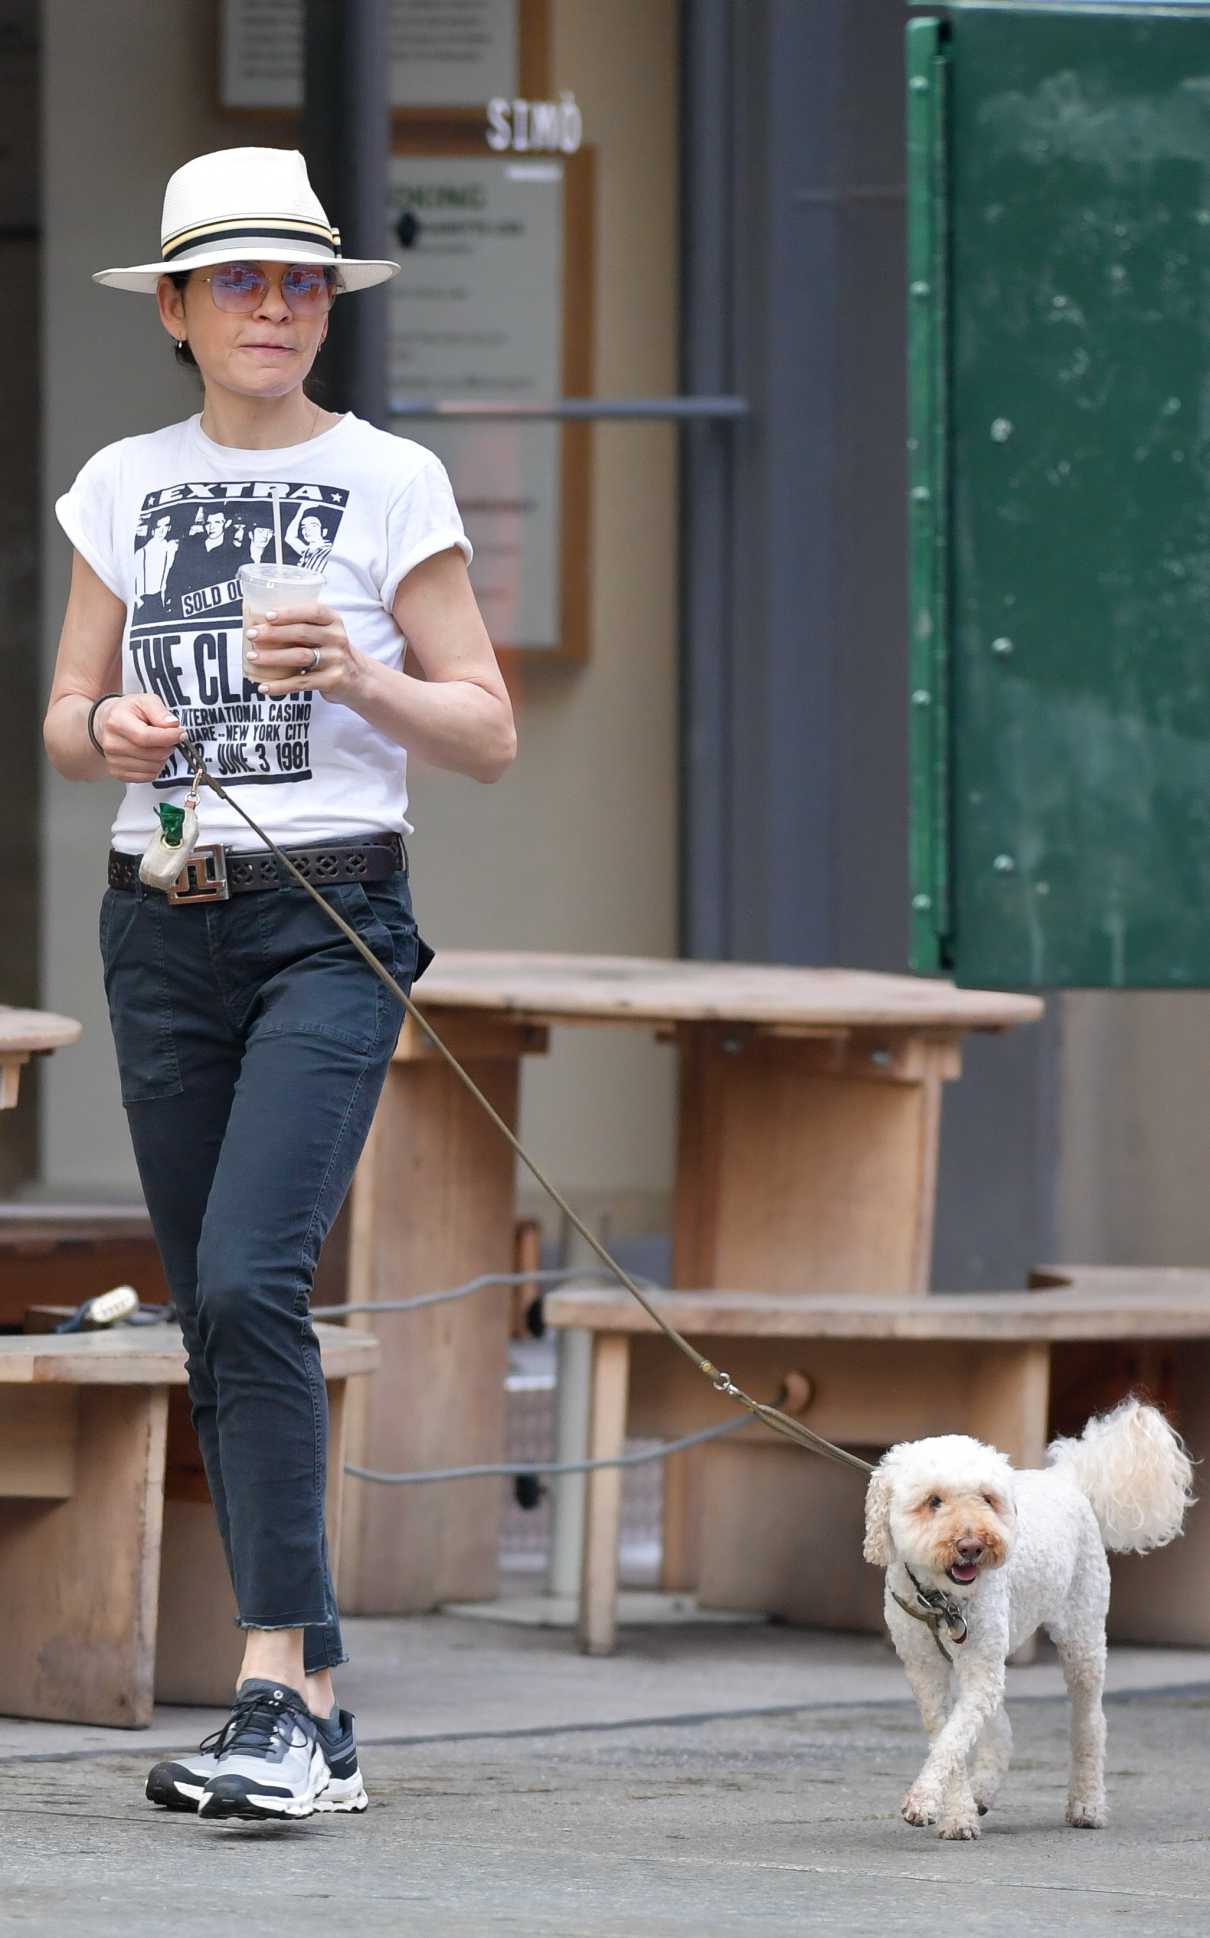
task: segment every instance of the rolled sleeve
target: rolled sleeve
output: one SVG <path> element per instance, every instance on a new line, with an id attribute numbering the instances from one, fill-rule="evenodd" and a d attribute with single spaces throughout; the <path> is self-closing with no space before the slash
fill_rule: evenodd
<path id="1" fill-rule="evenodd" d="M 454 547 L 460 551 L 468 567 L 473 557 L 473 547 L 467 537 L 446 469 L 439 459 L 431 455 L 392 506 L 388 515 L 388 564 L 380 595 L 384 608 L 392 612 L 399 585 L 418 564 L 442 551 Z"/>

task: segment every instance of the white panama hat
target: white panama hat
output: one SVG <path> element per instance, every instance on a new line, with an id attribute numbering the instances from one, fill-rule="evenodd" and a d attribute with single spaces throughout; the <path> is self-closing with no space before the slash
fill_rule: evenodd
<path id="1" fill-rule="evenodd" d="M 398 273 L 400 265 L 394 261 L 345 259 L 340 254 L 340 232 L 333 228 L 309 181 L 304 157 L 296 150 L 273 148 L 228 148 L 194 158 L 175 171 L 166 187 L 161 224 L 161 262 L 97 271 L 92 280 L 111 287 L 152 294 L 162 276 L 233 260 L 323 264 L 338 269 L 344 290 L 362 290 L 386 281 Z"/>

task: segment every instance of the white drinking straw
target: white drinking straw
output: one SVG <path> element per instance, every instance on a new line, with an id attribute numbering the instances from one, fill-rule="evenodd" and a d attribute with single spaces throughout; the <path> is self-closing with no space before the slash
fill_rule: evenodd
<path id="1" fill-rule="evenodd" d="M 283 553 L 280 502 L 275 494 L 272 500 L 276 555 L 276 562 L 279 567 L 283 564 Z"/>

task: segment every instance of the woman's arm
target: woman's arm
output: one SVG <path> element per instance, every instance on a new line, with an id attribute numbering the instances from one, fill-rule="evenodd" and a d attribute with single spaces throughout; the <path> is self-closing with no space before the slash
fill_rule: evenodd
<path id="1" fill-rule="evenodd" d="M 264 689 L 272 696 L 308 689 L 347 706 L 423 762 L 489 783 L 502 777 L 516 755 L 516 735 L 511 703 L 460 552 L 452 546 L 417 565 L 402 581 L 393 605 L 393 616 L 426 676 L 422 679 L 387 667 L 352 648 L 339 618 L 321 606 L 310 623 L 293 616 L 257 627 L 256 644 Z M 323 663 L 317 672 L 310 669 L 311 647 L 321 648 Z"/>
<path id="2" fill-rule="evenodd" d="M 44 744 L 52 766 L 70 780 L 153 780 L 161 770 L 181 731 L 168 708 L 150 693 L 111 698 L 97 712 L 93 727 L 106 752 L 98 755 L 87 734 L 88 715 L 94 699 L 121 686 L 121 648 L 127 610 L 77 551 L 73 556 L 72 581 L 43 728 Z"/>
<path id="3" fill-rule="evenodd" d="M 425 676 L 423 680 L 386 668 L 374 660 L 364 660 L 360 686 L 348 702 L 375 726 L 408 747 L 420 762 L 453 769 L 489 784 L 501 778 L 516 757 L 517 739 L 511 702 L 460 551 L 453 546 L 416 566 L 401 582 L 392 613 Z"/>

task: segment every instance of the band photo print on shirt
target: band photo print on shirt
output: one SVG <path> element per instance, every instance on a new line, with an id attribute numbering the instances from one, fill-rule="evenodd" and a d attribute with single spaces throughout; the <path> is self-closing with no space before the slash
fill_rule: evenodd
<path id="1" fill-rule="evenodd" d="M 303 781 L 311 779 L 310 726 L 314 694 L 308 689 L 270 700 L 243 676 L 241 565 L 276 563 L 273 500 L 278 501 L 284 563 L 322 570 L 330 557 L 350 494 L 344 488 L 251 480 L 239 482 L 183 484 L 146 494 L 135 533 L 134 588 L 129 639 L 132 666 L 143 690 L 157 695 L 174 713 L 212 771 L 227 785 Z M 175 750 L 154 784 L 159 789 L 178 785 L 189 774 L 183 757 Z"/>

